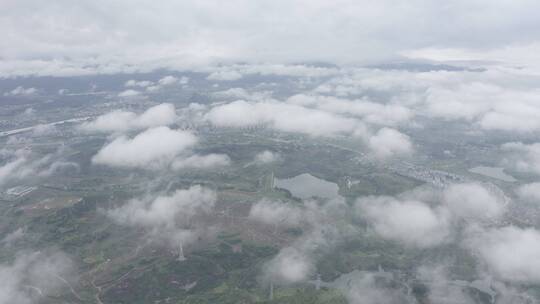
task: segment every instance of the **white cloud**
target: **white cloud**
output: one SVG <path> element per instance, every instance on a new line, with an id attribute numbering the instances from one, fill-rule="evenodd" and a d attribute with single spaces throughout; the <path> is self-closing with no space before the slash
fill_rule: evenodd
<path id="1" fill-rule="evenodd" d="M 339 288 L 343 290 L 349 303 L 354 304 L 396 304 L 405 302 L 405 295 L 397 289 L 387 288 L 377 283 L 377 279 L 374 274 L 366 273 L 359 274 L 352 277 L 348 281 L 343 283 Z"/>
<path id="2" fill-rule="evenodd" d="M 77 163 L 73 162 L 65 161 L 58 160 L 53 162 L 47 167 L 43 169 L 39 172 L 36 174 L 40 177 L 44 177 L 51 176 L 56 174 L 69 173 L 79 173 L 80 171 L 80 167 Z"/>
<path id="3" fill-rule="evenodd" d="M 168 86 L 171 86 L 177 84 L 185 85 L 189 82 L 189 78 L 183 75 L 180 79 L 171 75 L 168 75 L 158 80 L 157 84 L 149 86 L 145 89 L 149 92 L 155 92 L 160 90 Z"/>
<path id="4" fill-rule="evenodd" d="M 301 227 L 303 231 L 302 236 L 287 246 L 282 248 L 279 253 L 263 266 L 264 278 L 278 284 L 286 285 L 303 281 L 309 278 L 313 273 L 318 260 L 334 250 L 343 237 L 351 235 L 358 232 L 342 220 L 347 218 L 349 208 L 344 199 L 337 199 L 324 202 L 310 201 L 304 201 L 303 207 L 267 200 L 260 201 L 254 205 L 250 212 L 249 219 L 273 225 L 276 230 L 280 227 Z"/>
<path id="5" fill-rule="evenodd" d="M 195 154 L 184 158 L 179 158 L 175 159 L 171 165 L 172 170 L 190 169 L 188 168 L 203 169 L 228 166 L 231 162 L 229 156 L 222 154 L 217 154 L 199 155 Z"/>
<path id="6" fill-rule="evenodd" d="M 266 266 L 271 280 L 283 284 L 296 283 L 304 281 L 311 275 L 314 270 L 313 262 L 310 257 L 293 247 L 288 247 L 281 250 L 279 254 L 270 261 Z"/>
<path id="7" fill-rule="evenodd" d="M 34 87 L 29 88 L 25 88 L 21 86 L 19 86 L 14 89 L 10 91 L 3 94 L 5 96 L 29 96 L 33 95 L 37 93 L 37 89 L 33 88 Z"/>
<path id="8" fill-rule="evenodd" d="M 118 97 L 134 97 L 140 95 L 141 93 L 140 91 L 132 90 L 133 89 L 130 89 L 123 91 L 118 94 Z"/>
<path id="9" fill-rule="evenodd" d="M 242 79 L 243 75 L 237 71 L 233 70 L 228 70 L 230 71 L 224 70 L 226 71 L 217 71 L 210 74 L 207 78 L 208 80 L 225 81 L 232 81 Z"/>
<path id="10" fill-rule="evenodd" d="M 135 227 L 142 227 L 146 229 L 151 240 L 164 241 L 174 248 L 181 242 L 185 244 L 193 240 L 195 235 L 206 228 L 203 223 L 199 226 L 191 220 L 200 215 L 208 214 L 213 210 L 216 200 L 216 193 L 209 189 L 196 185 L 186 189 L 177 190 L 170 195 L 159 196 L 152 199 L 145 198 L 139 199 L 132 199 L 121 207 L 107 211 L 107 215 L 119 224 Z"/>
<path id="11" fill-rule="evenodd" d="M 427 296 L 431 303 L 449 304 L 451 303 L 472 304 L 476 303 L 467 292 L 464 287 L 452 283 L 452 279 L 450 279 L 444 266 L 439 263 L 436 267 L 432 267 L 423 265 L 417 270 L 418 278 L 422 280 L 426 284 L 429 289 Z"/>
<path id="12" fill-rule="evenodd" d="M 180 80 L 176 77 L 169 75 L 162 78 L 158 81 L 159 85 L 164 86 L 171 85 L 179 82 Z"/>
<path id="13" fill-rule="evenodd" d="M 186 76 L 182 76 L 179 80 L 179 83 L 182 85 L 187 85 L 189 83 L 190 79 L 190 78 Z"/>
<path id="14" fill-rule="evenodd" d="M 129 87 L 138 87 L 145 88 L 153 84 L 153 82 L 151 81 L 144 80 L 140 81 L 134 80 L 129 80 L 125 82 L 124 86 Z"/>
<path id="15" fill-rule="evenodd" d="M 451 62 L 477 62 L 498 63 L 502 62 L 507 65 L 518 66 L 537 66 L 538 59 L 538 55 L 540 48 L 538 41 L 533 39 L 522 43 L 510 44 L 504 47 L 487 49 L 459 48 L 451 48 L 431 47 L 405 51 L 401 53 L 406 57 L 414 59 L 425 59 L 434 61 Z"/>
<path id="16" fill-rule="evenodd" d="M 18 157 L 3 164 L 0 168 L 0 185 L 1 185 L 11 180 L 16 179 L 21 179 L 29 175 L 28 171 L 27 169 L 23 169 L 25 164 L 27 160 L 25 156 L 22 155 Z"/>
<path id="17" fill-rule="evenodd" d="M 34 108 L 30 107 L 30 108 L 25 109 L 23 113 L 22 114 L 26 116 L 32 116 L 36 114 L 36 110 Z"/>
<path id="18" fill-rule="evenodd" d="M 411 142 L 408 136 L 394 129 L 388 128 L 382 128 L 373 136 L 369 138 L 368 145 L 375 157 L 379 159 L 386 159 L 391 157 L 400 156 L 406 156 L 410 155 L 413 151 L 413 147 Z"/>
<path id="19" fill-rule="evenodd" d="M 139 125 L 141 127 L 150 127 L 157 126 L 170 125 L 174 123 L 176 119 L 176 111 L 174 105 L 166 103 L 161 104 L 148 109 L 140 115 L 139 115 L 134 123 L 135 125 Z"/>
<path id="20" fill-rule="evenodd" d="M 49 124 L 39 124 L 34 127 L 32 131 L 32 135 L 36 137 L 47 136 L 58 134 L 58 131 L 55 125 Z"/>
<path id="21" fill-rule="evenodd" d="M 520 198 L 529 201 L 540 203 L 540 182 L 535 182 L 537 183 L 532 183 L 526 184 L 519 186 L 516 190 L 516 192 Z"/>
<path id="22" fill-rule="evenodd" d="M 0 33 L 4 39 L 1 55 L 0 70 L 1 75 L 40 74 L 65 75 L 129 71 L 146 71 L 157 68 L 182 68 L 205 65 L 211 62 L 273 62 L 328 61 L 342 63 L 361 63 L 395 59 L 405 51 L 433 48 L 446 49 L 468 49 L 474 52 L 474 59 L 493 59 L 493 50 L 503 50 L 506 55 L 501 59 L 520 57 L 521 62 L 539 62 L 533 51 L 527 51 L 524 57 L 514 46 L 531 49 L 538 38 L 539 22 L 536 13 L 540 8 L 536 1 L 515 2 L 511 1 L 462 0 L 446 5 L 418 0 L 401 5 L 389 0 L 373 2 L 346 0 L 334 2 L 301 0 L 290 2 L 264 0 L 257 5 L 245 0 L 239 0 L 226 7 L 214 0 L 204 3 L 141 0 L 135 6 L 128 2 L 112 3 L 102 0 L 79 3 L 64 1 L 43 7 L 38 0 L 17 1 L 9 0 L 3 3 L 0 15 Z M 445 27 L 440 24 L 453 24 Z"/>
<path id="23" fill-rule="evenodd" d="M 540 97 L 539 89 L 533 84 L 539 79 L 537 70 L 491 66 L 484 70 L 451 70 L 415 71 L 412 63 L 409 70 L 345 69 L 338 75 L 319 85 L 313 92 L 324 96 L 300 94 L 290 99 L 294 103 L 322 107 L 329 111 L 338 111 L 352 115 L 361 116 L 364 122 L 391 126 L 405 123 L 415 117 L 427 117 L 433 119 L 458 122 L 467 124 L 475 130 L 516 132 L 527 136 L 540 129 L 540 107 L 537 101 Z M 373 97 L 373 90 L 379 92 L 389 100 L 382 103 L 372 103 L 365 95 Z"/>
<path id="24" fill-rule="evenodd" d="M 413 117 L 413 112 L 401 105 L 387 104 L 382 104 L 360 99 L 352 100 L 330 96 L 308 95 L 302 94 L 298 94 L 289 98 L 287 102 L 294 104 L 311 107 L 315 107 L 325 111 L 340 114 L 347 114 L 361 118 L 363 122 L 386 126 L 393 126 L 407 122 Z"/>
<path id="25" fill-rule="evenodd" d="M 219 98 L 233 98 L 234 100 L 243 99 L 241 100 L 256 101 L 265 100 L 270 98 L 272 94 L 268 91 L 258 92 L 250 92 L 245 89 L 241 88 L 231 88 L 226 90 L 214 92 L 213 95 Z"/>
<path id="26" fill-rule="evenodd" d="M 468 240 L 469 247 L 474 251 L 476 251 L 485 262 L 490 270 L 502 280 L 511 282 L 528 283 L 536 284 L 540 282 L 540 232 L 532 228 L 521 228 L 510 226 L 509 227 L 495 228 L 484 231 L 477 232 L 471 236 Z"/>
<path id="27" fill-rule="evenodd" d="M 433 86 L 428 89 L 426 99 L 427 107 L 427 111 L 431 116 L 444 118 L 450 120 L 466 119 L 470 121 L 474 119 L 478 119 L 481 115 L 486 113 L 492 108 L 493 98 L 502 92 L 501 88 L 489 84 L 479 83 L 474 83 L 470 84 L 460 84 L 456 87 L 443 87 Z"/>
<path id="28" fill-rule="evenodd" d="M 165 126 L 173 124 L 177 120 L 176 111 L 174 105 L 166 103 L 163 103 L 149 108 L 138 116 L 136 113 L 119 110 L 116 110 L 102 115 L 90 122 L 83 123 L 80 128 L 85 131 L 108 132 L 122 132 L 159 126 Z"/>
<path id="29" fill-rule="evenodd" d="M 504 198 L 498 196 L 479 184 L 475 183 L 469 183 L 465 184 L 458 184 L 452 185 L 444 190 L 443 197 L 444 197 L 443 201 L 450 211 L 457 217 L 474 220 L 480 220 L 495 219 L 501 216 L 504 211 Z"/>
<path id="30" fill-rule="evenodd" d="M 308 105 L 311 101 L 297 96 L 288 102 L 279 102 L 275 100 L 270 100 L 251 102 L 240 100 L 215 106 L 208 111 L 203 118 L 217 126 L 224 127 L 240 127 L 263 126 L 286 132 L 300 133 L 312 136 L 351 136 L 356 137 L 366 144 L 377 159 L 383 160 L 393 157 L 410 155 L 413 151 L 413 146 L 408 136 L 394 129 L 386 128 L 379 129 L 377 133 L 372 135 L 363 120 L 334 113 L 325 109 L 304 107 L 307 101 Z"/>
<path id="31" fill-rule="evenodd" d="M 448 241 L 450 234 L 450 225 L 449 216 L 444 209 L 433 209 L 424 203 L 417 201 L 400 201 L 391 197 L 367 197 L 359 199 L 356 203 L 360 216 L 366 219 L 370 223 L 377 234 L 384 238 L 400 242 L 408 246 L 413 246 L 424 248 L 435 246 Z"/>
<path id="32" fill-rule="evenodd" d="M 66 288 L 64 280 L 71 280 L 71 274 L 73 271 L 73 263 L 70 258 L 60 252 L 34 252 L 30 253 L 19 252 L 13 262 L 9 263 L 0 264 L 0 279 L 3 283 L 0 287 L 0 303 L 5 304 L 13 303 L 24 304 L 38 303 L 44 297 L 56 295 L 62 288 Z"/>
<path id="33" fill-rule="evenodd" d="M 137 135 L 131 139 L 125 136 L 120 136 L 104 146 L 92 159 L 92 163 L 106 165 L 116 167 L 130 167 L 150 169 L 162 168 L 169 165 L 174 159 L 179 154 L 197 143 L 197 137 L 188 131 L 172 130 L 167 127 L 155 127 L 147 130 Z"/>
<path id="34" fill-rule="evenodd" d="M 128 112 L 119 110 L 117 110 L 104 114 L 98 117 L 93 121 L 84 123 L 81 126 L 82 129 L 88 131 L 114 132 L 119 131 L 125 131 L 130 130 L 133 123 L 137 118 L 136 114 L 132 112 Z"/>
<path id="35" fill-rule="evenodd" d="M 237 80 L 250 75 L 279 76 L 315 78 L 326 77 L 336 75 L 339 73 L 339 68 L 331 67 L 321 67 L 304 64 L 263 63 L 253 63 L 249 64 L 233 64 L 216 67 L 208 67 L 202 70 L 210 73 L 207 80 L 228 81 Z"/>
<path id="36" fill-rule="evenodd" d="M 456 86 L 435 87 L 428 88 L 426 100 L 428 113 L 435 117 L 441 117 L 449 120 L 462 119 L 475 122 L 484 130 L 497 130 L 521 132 L 528 132 L 540 130 L 540 107 L 537 102 L 540 97 L 540 92 L 535 89 L 521 88 L 517 90 L 512 87 L 505 87 L 494 83 L 484 82 L 488 79 L 484 79 L 483 82 L 476 82 L 468 84 L 460 84 Z"/>
<path id="37" fill-rule="evenodd" d="M 317 136 L 329 136 L 341 134 L 353 134 L 359 131 L 363 132 L 363 125 L 358 121 L 353 119 L 314 109 L 309 109 L 301 106 L 273 101 L 257 102 L 248 102 L 240 100 L 223 105 L 213 107 L 206 115 L 205 118 L 215 125 L 226 127 L 244 127 L 260 125 L 266 125 L 281 131 L 288 132 L 294 132 Z"/>
<path id="38" fill-rule="evenodd" d="M 255 155 L 254 161 L 258 163 L 266 164 L 274 162 L 280 159 L 280 155 L 276 153 L 266 150 Z"/>
<path id="39" fill-rule="evenodd" d="M 246 75 L 251 75 L 256 74 L 268 76 L 268 75 L 283 76 L 298 77 L 315 78 L 332 76 L 338 74 L 339 69 L 334 67 L 324 67 L 314 66 L 307 64 L 284 64 L 280 63 L 264 64 L 258 64 L 236 65 L 232 65 L 231 69 L 234 69 L 240 73 Z M 230 69 L 225 66 L 225 70 Z"/>
<path id="40" fill-rule="evenodd" d="M 37 178 L 41 178 L 64 172 L 68 170 L 73 170 L 78 171 L 79 167 L 76 163 L 63 161 L 62 158 L 62 147 L 54 153 L 38 156 L 33 153 L 29 150 L 4 150 L 0 151 L 1 155 L 4 161 L 0 166 L 0 187 L 22 181 L 30 181 Z"/>
<path id="41" fill-rule="evenodd" d="M 506 164 L 510 166 L 519 171 L 540 174 L 540 143 L 526 144 L 519 142 L 514 142 L 510 143 L 506 143 L 501 147 L 504 151 L 508 151 L 512 153 L 505 161 Z"/>
<path id="42" fill-rule="evenodd" d="M 303 211 L 298 207 L 279 201 L 273 201 L 266 199 L 264 199 L 252 205 L 248 217 L 249 219 L 271 225 L 276 225 L 282 227 L 297 227 L 303 222 Z"/>
<path id="43" fill-rule="evenodd" d="M 199 213 L 206 213 L 210 212 L 214 205 L 216 200 L 216 194 L 211 190 L 198 186 L 193 186 L 187 189 L 178 190 L 169 196 L 160 196 L 150 201 L 138 199 L 131 200 L 126 204 L 116 209 L 108 211 L 109 216 L 110 216 L 119 223 L 134 226 L 139 225 L 152 228 L 162 226 L 166 228 L 174 227 L 177 223 L 179 216 L 188 219 Z"/>
<path id="44" fill-rule="evenodd" d="M 25 229 L 21 228 L 19 228 L 7 234 L 0 242 L 0 244 L 2 244 L 9 247 L 10 246 L 17 241 L 22 239 L 25 235 Z M 1 299 L 1 295 L 0 297 Z"/>

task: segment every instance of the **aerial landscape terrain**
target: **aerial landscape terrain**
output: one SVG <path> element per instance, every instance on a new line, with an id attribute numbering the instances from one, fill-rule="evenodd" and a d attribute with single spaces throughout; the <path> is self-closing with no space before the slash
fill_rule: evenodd
<path id="1" fill-rule="evenodd" d="M 0 2 L 0 29 L 5 45 L 0 48 L 0 304 L 64 303 L 131 304 L 199 303 L 430 304 L 526 304 L 540 302 L 540 6 L 532 1 L 459 1 L 449 4 L 415 0 L 406 5 L 391 1 L 284 2 L 258 1 L 207 2 L 95 1 L 40 3 L 34 0 Z"/>

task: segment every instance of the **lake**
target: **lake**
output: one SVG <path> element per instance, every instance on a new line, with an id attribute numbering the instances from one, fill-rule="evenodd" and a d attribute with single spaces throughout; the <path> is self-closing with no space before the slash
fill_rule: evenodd
<path id="1" fill-rule="evenodd" d="M 334 198 L 339 197 L 338 193 L 339 189 L 338 184 L 324 180 L 307 173 L 303 173 L 294 177 L 286 179 L 275 179 L 274 183 L 276 187 L 286 189 L 291 192 L 293 196 L 304 199 L 313 197 L 328 198 Z"/>

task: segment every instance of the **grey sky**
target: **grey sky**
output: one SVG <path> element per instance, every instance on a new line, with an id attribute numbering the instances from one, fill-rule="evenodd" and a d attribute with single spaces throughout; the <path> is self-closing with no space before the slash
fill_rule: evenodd
<path id="1" fill-rule="evenodd" d="M 73 73 L 83 67 L 105 72 L 120 70 L 131 64 L 138 65 L 140 69 L 167 66 L 182 68 L 204 65 L 215 62 L 243 61 L 254 62 L 291 62 L 319 60 L 343 63 L 368 63 L 391 60 L 406 52 L 421 49 L 464 49 L 470 52 L 482 52 L 534 45 L 540 38 L 540 2 L 531 0 L 460 0 L 448 2 L 420 0 L 401 1 L 389 0 L 343 0 L 331 1 L 307 0 L 287 1 L 247 0 L 213 1 L 85 0 L 77 1 L 59 0 L 45 3 L 37 0 L 4 0 L 0 5 L 0 35 L 4 38 L 0 50 L 0 73 L 7 74 L 17 69 L 51 71 L 48 73 Z"/>

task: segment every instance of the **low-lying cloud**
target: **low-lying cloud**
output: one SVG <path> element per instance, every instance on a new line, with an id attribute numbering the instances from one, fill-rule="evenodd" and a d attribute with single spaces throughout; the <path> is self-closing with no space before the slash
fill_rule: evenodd
<path id="1" fill-rule="evenodd" d="M 45 297 L 54 295 L 58 291 L 63 288 L 68 288 L 64 280 L 71 280 L 71 275 L 73 271 L 73 263 L 68 256 L 60 252 L 43 251 L 45 252 L 19 252 L 13 262 L 0 264 L 0 281 L 2 281 L 0 288 L 0 304 L 9 304 L 14 303 L 23 304 L 40 303 Z"/>
<path id="2" fill-rule="evenodd" d="M 47 177 L 52 175 L 79 171 L 79 165 L 73 162 L 65 161 L 62 156 L 63 152 L 62 147 L 55 152 L 41 156 L 36 155 L 30 150 L 25 149 L 11 150 L 0 150 L 0 160 L 5 161 L 0 166 L 0 187 L 25 180 L 29 181 L 34 179 Z"/>
<path id="3" fill-rule="evenodd" d="M 499 278 L 504 281 L 511 282 L 536 284 L 540 283 L 540 232 L 533 228 L 520 228 L 513 226 L 475 231 L 468 239 L 469 246 L 473 251 L 478 253 L 489 269 L 493 273 Z"/>
<path id="4" fill-rule="evenodd" d="M 197 143 L 197 137 L 190 132 L 179 130 L 173 130 L 167 127 L 157 127 L 146 130 L 132 138 L 125 136 L 120 136 L 104 146 L 92 159 L 93 163 L 116 167 L 133 168 L 153 169 L 162 168 L 168 166 L 180 153 L 193 146 Z"/>
<path id="5" fill-rule="evenodd" d="M 304 213 L 304 211 L 299 207 L 279 201 L 273 201 L 266 199 L 264 199 L 252 205 L 248 217 L 249 219 L 260 222 L 265 224 L 274 225 L 281 227 L 296 227 L 302 224 Z"/>
<path id="6" fill-rule="evenodd" d="M 520 142 L 513 142 L 502 145 L 502 150 L 510 152 L 512 153 L 505 159 L 504 164 L 518 171 L 537 174 L 540 175 L 540 143 L 527 144 Z"/>
<path id="7" fill-rule="evenodd" d="M 451 232 L 450 219 L 448 213 L 443 209 L 434 209 L 422 202 L 409 200 L 401 201 L 392 197 L 366 197 L 358 200 L 356 204 L 360 216 L 368 220 L 374 231 L 383 238 L 399 242 L 407 246 L 426 248 L 438 245 L 448 241 Z"/>
<path id="8" fill-rule="evenodd" d="M 180 157 L 176 159 L 172 162 L 171 167 L 173 170 L 190 169 L 203 169 L 221 167 L 229 166 L 231 163 L 230 157 L 224 154 L 214 154 L 200 155 L 196 154 L 184 158 Z"/>
<path id="9" fill-rule="evenodd" d="M 496 195 L 478 183 L 453 184 L 443 192 L 443 199 L 445 204 L 454 215 L 460 218 L 475 220 L 481 220 L 496 219 L 504 213 L 504 202 L 503 198 Z"/>
<path id="10" fill-rule="evenodd" d="M 368 147 L 369 147 L 376 159 L 385 159 L 397 156 L 408 156 L 412 154 L 414 150 L 411 142 L 409 136 L 406 135 L 394 129 L 388 128 L 382 128 L 376 133 L 368 139 Z"/>
<path id="11" fill-rule="evenodd" d="M 206 115 L 206 119 L 216 126 L 229 127 L 247 127 L 251 126 L 264 125 L 286 132 L 295 132 L 315 136 L 329 136 L 341 134 L 353 134 L 359 129 L 363 131 L 363 127 L 360 123 L 353 119 L 343 117 L 330 113 L 314 109 L 310 109 L 300 106 L 273 101 L 259 102 L 248 102 L 240 100 L 214 107 Z"/>
<path id="12" fill-rule="evenodd" d="M 81 125 L 82 130 L 90 132 L 124 132 L 134 130 L 138 130 L 152 127 L 163 126 L 168 126 L 174 123 L 177 119 L 175 107 L 171 104 L 164 103 L 151 107 L 141 114 L 137 114 L 133 112 L 118 110 L 107 113 L 98 117 L 94 120 Z"/>
<path id="13" fill-rule="evenodd" d="M 212 190 L 196 185 L 186 189 L 177 190 L 169 195 L 164 195 L 153 198 L 146 198 L 132 199 L 122 206 L 111 210 L 106 211 L 108 216 L 119 224 L 134 227 L 140 227 L 146 229 L 151 240 L 157 240 L 164 241 L 175 248 L 180 243 L 187 243 L 193 240 L 195 235 L 200 231 L 207 228 L 191 221 L 195 217 L 210 213 L 214 207 L 216 200 L 216 193 Z"/>

